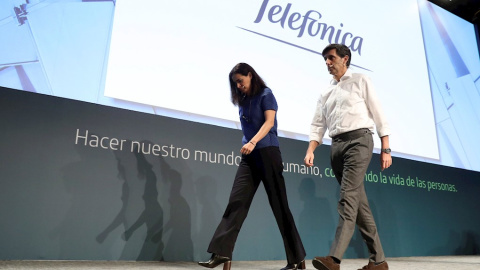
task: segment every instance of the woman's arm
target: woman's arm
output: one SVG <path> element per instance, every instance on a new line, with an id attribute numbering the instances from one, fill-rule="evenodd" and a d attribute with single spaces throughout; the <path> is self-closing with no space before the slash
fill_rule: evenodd
<path id="1" fill-rule="evenodd" d="M 265 137 L 274 125 L 276 111 L 274 110 L 266 110 L 265 112 L 264 110 L 265 121 L 259 130 L 254 137 L 241 148 L 240 152 L 243 154 L 247 154 L 251 153 L 254 149 L 256 145 L 256 143 Z"/>

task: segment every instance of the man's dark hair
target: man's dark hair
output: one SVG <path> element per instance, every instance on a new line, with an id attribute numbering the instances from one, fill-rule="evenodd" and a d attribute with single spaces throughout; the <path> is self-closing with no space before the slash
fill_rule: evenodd
<path id="1" fill-rule="evenodd" d="M 345 45 L 341 44 L 331 44 L 324 48 L 324 49 L 322 52 L 322 56 L 325 56 L 326 53 L 331 50 L 334 49 L 336 50 L 336 54 L 342 58 L 348 55 L 348 59 L 346 64 L 347 68 L 349 67 L 351 60 L 351 52 L 349 48 Z"/>

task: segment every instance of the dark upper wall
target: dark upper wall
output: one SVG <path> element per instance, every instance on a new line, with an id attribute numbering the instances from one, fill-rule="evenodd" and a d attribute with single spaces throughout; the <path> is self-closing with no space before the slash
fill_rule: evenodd
<path id="1" fill-rule="evenodd" d="M 478 25 L 480 22 L 480 0 L 457 0 L 453 1 L 437 0 L 427 0 L 429 1 L 456 15 L 466 20 L 467 21 Z"/>

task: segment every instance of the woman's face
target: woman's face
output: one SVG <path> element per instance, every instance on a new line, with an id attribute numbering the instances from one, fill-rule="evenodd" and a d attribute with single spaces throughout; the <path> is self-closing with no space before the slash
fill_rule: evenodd
<path id="1" fill-rule="evenodd" d="M 248 95 L 251 91 L 251 80 L 252 76 L 251 73 L 248 73 L 247 76 L 245 76 L 243 75 L 238 73 L 233 75 L 232 79 L 236 84 L 237 89 L 241 92 Z"/>

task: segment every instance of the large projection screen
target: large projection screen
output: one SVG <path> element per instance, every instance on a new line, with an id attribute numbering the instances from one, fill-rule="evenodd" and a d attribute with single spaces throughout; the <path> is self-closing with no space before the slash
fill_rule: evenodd
<path id="1" fill-rule="evenodd" d="M 280 130 L 299 136 L 308 136 L 309 127 L 320 91 L 331 79 L 321 54 L 322 49 L 330 43 L 344 43 L 352 49 L 352 71 L 365 73 L 371 77 L 382 102 L 392 128 L 392 144 L 397 152 L 434 159 L 439 159 L 426 58 L 423 43 L 421 26 L 416 0 L 387 2 L 379 0 L 367 2 L 350 0 L 336 1 L 312 1 L 252 0 L 244 1 L 240 4 L 221 0 L 201 2 L 189 1 L 128 0 L 117 3 L 112 33 L 105 96 L 232 121 L 238 121 L 238 114 L 229 101 L 228 73 L 237 62 L 246 62 L 252 65 L 272 89 L 279 103 L 278 119 Z M 418 130 L 430 140 L 418 140 Z M 411 46 L 405 47 L 406 38 Z"/>
<path id="2" fill-rule="evenodd" d="M 474 25 L 424 0 L 386 1 L 354 1 L 246 0 L 241 2 L 213 0 L 203 1 L 123 0 L 119 1 L 43 0 L 5 0 L 0 3 L 0 47 L 0 85 L 6 87 L 232 128 L 239 128 L 237 109 L 230 102 L 227 75 L 236 62 L 246 62 L 252 65 L 272 89 L 279 104 L 278 118 L 280 136 L 307 141 L 310 123 L 320 91 L 331 80 L 320 52 L 330 42 L 344 43 L 352 49 L 352 71 L 364 73 L 371 77 L 392 129 L 391 144 L 395 156 L 465 169 L 480 171 L 479 144 L 470 144 L 480 136 L 480 66 Z M 376 137 L 377 152 L 380 144 Z"/>

